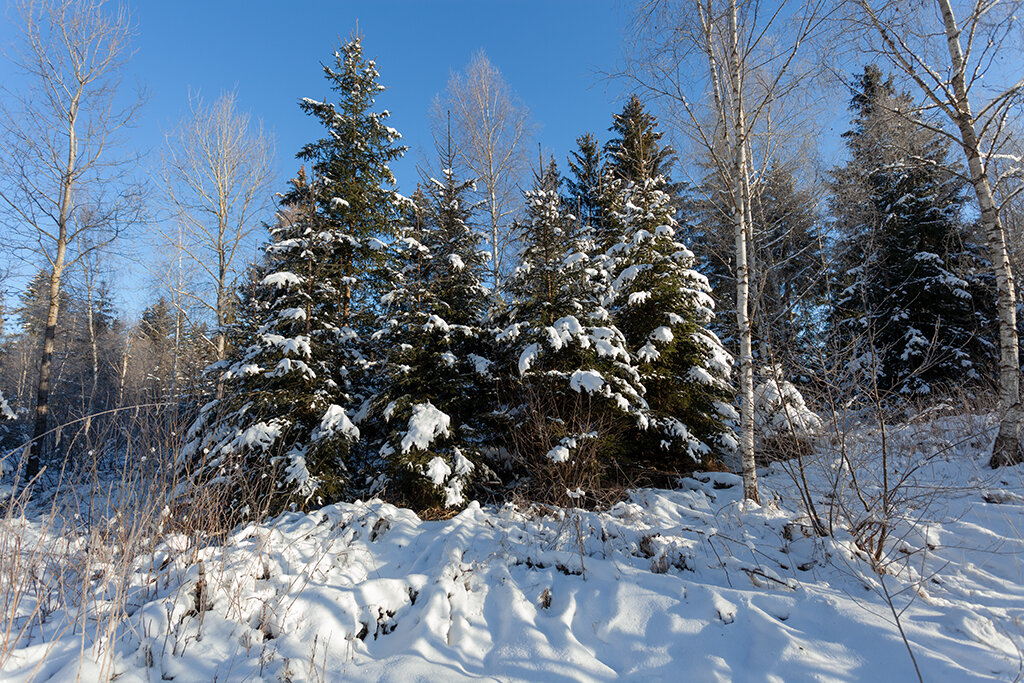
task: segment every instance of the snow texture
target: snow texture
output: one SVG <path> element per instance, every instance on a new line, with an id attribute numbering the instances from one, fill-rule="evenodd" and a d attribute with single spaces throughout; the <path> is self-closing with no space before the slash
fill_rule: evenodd
<path id="1" fill-rule="evenodd" d="M 119 577 L 103 574 L 98 595 L 80 611 L 51 605 L 11 647 L 0 677 L 10 683 L 107 679 L 113 673 L 119 683 L 159 681 L 550 681 L 909 681 L 918 679 L 884 596 L 890 593 L 924 680 L 950 683 L 1018 680 L 1024 643 L 1024 584 L 1020 580 L 1024 518 L 1024 466 L 993 471 L 986 467 L 994 421 L 974 436 L 963 427 L 966 420 L 951 420 L 908 435 L 898 445 L 923 466 L 913 484 L 941 491 L 931 517 L 912 527 L 898 519 L 886 553 L 893 558 L 882 576 L 873 571 L 844 528 L 825 538 L 809 529 L 793 480 L 780 464 L 762 471 L 762 506 L 742 503 L 742 480 L 730 473 L 697 473 L 674 490 L 637 489 L 604 512 L 554 508 L 482 507 L 475 502 L 447 521 L 428 521 L 379 500 L 331 505 L 308 514 L 287 513 L 264 523 L 240 526 L 221 543 L 195 546 L 186 535 L 169 535 Z M 28 549 L 46 535 L 41 517 L 0 519 L 5 537 Z M 830 493 L 822 472 L 841 471 L 842 457 L 822 451 L 808 473 L 822 506 Z M 126 600 L 120 629 L 97 628 L 120 594 Z M 67 553 L 89 553 L 90 535 L 66 538 Z M 449 476 L 451 466 L 437 458 L 436 480 Z M 859 443 L 869 450 L 876 437 L 866 432 Z M 40 611 L 26 604 L 25 620 Z"/>
<path id="2" fill-rule="evenodd" d="M 333 403 L 327 410 L 320 424 L 320 433 L 327 436 L 339 433 L 352 439 L 359 439 L 359 430 L 351 421 L 343 408 Z"/>

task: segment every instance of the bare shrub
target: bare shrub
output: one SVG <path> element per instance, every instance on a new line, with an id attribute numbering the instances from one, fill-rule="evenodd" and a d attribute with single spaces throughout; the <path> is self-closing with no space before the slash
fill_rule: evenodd
<path id="1" fill-rule="evenodd" d="M 113 646 L 124 636 L 131 617 L 163 587 L 177 583 L 167 573 L 201 565 L 204 548 L 228 542 L 235 517 L 218 487 L 193 488 L 187 498 L 180 495 L 190 474 L 177 465 L 188 417 L 169 409 L 124 409 L 115 418 L 93 423 L 90 441 L 98 447 L 83 452 L 69 447 L 60 473 L 41 472 L 34 480 L 12 486 L 0 512 L 0 671 L 14 652 L 42 634 L 51 643 L 69 631 L 82 637 L 82 655 L 97 662 L 102 680 L 113 678 Z M 266 516 L 264 504 L 254 496 L 249 503 L 255 516 Z M 174 602 L 190 599 L 183 592 Z M 77 433 L 68 443 L 84 438 Z M 9 457 L 25 453 L 15 450 Z"/>
<path id="2" fill-rule="evenodd" d="M 514 468 L 522 477 L 516 491 L 525 500 L 558 506 L 577 507 L 607 504 L 621 499 L 625 487 L 611 483 L 610 472 L 614 467 L 626 426 L 614 418 L 586 393 L 560 395 L 534 386 L 522 385 L 516 388 L 520 391 L 521 412 L 506 437 Z"/>

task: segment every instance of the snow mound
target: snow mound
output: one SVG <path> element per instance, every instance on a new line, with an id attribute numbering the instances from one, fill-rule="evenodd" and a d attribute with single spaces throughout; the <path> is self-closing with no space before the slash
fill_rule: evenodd
<path id="1" fill-rule="evenodd" d="M 150 681 L 483 680 L 518 681 L 907 681 L 918 680 L 884 594 L 890 594 L 925 681 L 1014 681 L 1024 649 L 1024 586 L 1020 579 L 1020 558 L 1024 552 L 1024 466 L 992 472 L 984 464 L 991 433 L 975 444 L 945 450 L 919 471 L 917 485 L 941 487 L 941 517 L 923 527 L 894 529 L 892 562 L 884 575 L 875 574 L 844 532 L 822 538 L 808 527 L 793 480 L 780 464 L 761 473 L 763 506 L 742 503 L 742 480 L 730 473 L 703 473 L 681 481 L 679 490 L 638 490 L 606 510 L 469 506 L 447 521 L 423 521 L 412 512 L 376 500 L 327 506 L 310 514 L 288 513 L 263 523 L 239 527 L 221 544 L 192 545 L 188 536 L 171 536 L 131 565 L 123 582 L 102 568 L 97 597 L 79 610 L 27 610 L 35 621 L 10 651 L 0 674 L 4 681 L 98 680 L 112 675 L 121 683 Z M 431 404 L 418 404 L 413 411 L 428 440 L 448 424 Z M 106 631 L 101 618 L 116 595 L 125 595 L 124 626 Z M 469 465 L 435 458 L 427 474 L 438 483 Z M 962 428 L 938 424 L 934 444 L 965 439 Z M 7 519 L 4 530 L 25 529 L 30 540 L 42 532 L 27 519 Z M 87 536 L 68 540 L 69 552 L 88 552 Z M 840 463 L 834 456 L 823 456 L 824 469 Z"/>

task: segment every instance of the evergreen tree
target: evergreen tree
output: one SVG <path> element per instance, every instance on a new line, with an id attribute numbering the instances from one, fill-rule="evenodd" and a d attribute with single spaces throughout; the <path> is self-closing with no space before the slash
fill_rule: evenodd
<path id="1" fill-rule="evenodd" d="M 143 311 L 139 325 L 141 340 L 152 351 L 153 365 L 147 377 L 150 393 L 147 402 L 157 402 L 169 397 L 174 377 L 174 339 L 175 323 L 174 314 L 167 299 L 162 296 Z"/>
<path id="2" fill-rule="evenodd" d="M 613 124 L 609 129 L 615 137 L 611 138 L 606 145 L 605 152 L 611 177 L 615 180 L 626 182 L 640 182 L 646 179 L 661 176 L 668 178 L 672 167 L 675 162 L 675 152 L 670 146 L 661 144 L 663 133 L 657 129 L 657 121 L 653 114 L 647 111 L 643 101 L 637 95 L 632 95 L 620 113 L 613 115 Z"/>
<path id="3" fill-rule="evenodd" d="M 576 138 L 577 150 L 571 152 L 568 162 L 570 175 L 566 181 L 568 210 L 574 213 L 585 230 L 601 231 L 608 221 L 605 203 L 606 198 L 604 170 L 601 160 L 601 152 L 596 139 L 590 132 Z"/>
<path id="4" fill-rule="evenodd" d="M 874 375 L 881 389 L 907 396 L 926 396 L 942 384 L 980 378 L 991 364 L 997 351 L 987 328 L 991 324 L 979 315 L 974 299 L 983 286 L 977 275 L 982 265 L 961 216 L 965 198 L 963 183 L 949 170 L 947 142 L 912 118 L 909 97 L 897 92 L 877 68 L 870 66 L 857 78 L 850 107 L 854 114 L 854 127 L 845 136 L 851 160 L 834 171 L 832 208 L 837 220 L 840 271 L 837 278 L 843 285 L 835 305 L 834 323 L 838 337 L 855 348 L 855 365 Z"/>
<path id="5" fill-rule="evenodd" d="M 610 278 L 605 302 L 615 325 L 621 330 L 644 387 L 652 418 L 648 429 L 638 433 L 636 458 L 660 468 L 676 469 L 699 461 L 706 455 L 730 453 L 736 442 L 723 420 L 735 417 L 729 378 L 732 360 L 710 328 L 714 306 L 707 278 L 694 270 L 695 255 L 680 242 L 678 217 L 683 203 L 681 186 L 672 183 L 668 175 L 674 162 L 674 150 L 661 144 L 656 119 L 634 95 L 616 118 L 611 130 L 619 135 L 607 144 L 612 229 L 604 237 L 618 235 L 618 240 L 594 260 L 607 268 Z"/>
<path id="6" fill-rule="evenodd" d="M 308 179 L 303 169 L 283 198 L 285 209 L 266 249 L 263 275 L 244 314 L 246 328 L 263 319 L 223 368 L 224 398 L 207 405 L 194 425 L 188 453 L 198 458 L 205 476 L 236 484 L 229 489 L 238 496 L 259 490 L 273 496 L 273 506 L 318 504 L 338 499 L 346 490 L 351 449 L 360 434 L 350 417 L 366 398 L 369 361 L 364 333 L 370 330 L 379 311 L 379 293 L 388 286 L 379 279 L 385 242 L 393 232 L 399 200 L 388 164 L 405 151 L 394 143 L 401 135 L 384 123 L 388 112 L 374 113 L 372 107 L 381 88 L 375 63 L 364 58 L 359 37 L 355 37 L 335 51 L 333 65 L 323 65 L 324 75 L 339 102 L 327 103 L 304 98 L 299 106 L 323 125 L 327 136 L 304 146 L 298 156 L 312 165 Z"/>
<path id="7" fill-rule="evenodd" d="M 352 362 L 351 329 L 339 325 L 339 273 L 334 266 L 339 243 L 335 233 L 321 224 L 312 184 L 301 171 L 288 196 L 293 203 L 303 196 L 309 198 L 299 212 L 271 229 L 272 240 L 266 249 L 267 271 L 256 290 L 263 323 L 223 368 L 224 398 L 205 406 L 193 428 L 187 453 L 206 456 L 200 464 L 209 477 L 232 482 L 231 493 L 243 496 L 260 487 L 276 499 L 276 507 L 337 499 L 344 490 L 348 449 L 359 434 L 345 409 L 351 406 L 347 366 Z"/>
<path id="8" fill-rule="evenodd" d="M 308 115 L 318 120 L 327 132 L 325 137 L 305 145 L 296 156 L 310 163 L 316 181 L 308 188 L 317 207 L 321 230 L 330 231 L 336 244 L 332 256 L 337 260 L 328 267 L 338 271 L 330 277 L 339 287 L 331 298 L 336 302 L 340 323 L 357 332 L 372 329 L 380 296 L 389 286 L 377 280 L 382 258 L 381 244 L 391 236 L 397 219 L 400 200 L 389 164 L 403 155 L 407 148 L 396 143 L 402 136 L 385 122 L 390 116 L 388 111 L 374 112 L 375 99 L 384 86 L 378 83 L 379 73 L 374 60 L 364 59 L 360 36 L 354 36 L 334 53 L 334 64 L 323 66 L 323 72 L 331 90 L 337 94 L 339 102 L 331 103 L 302 98 L 299 106 Z M 293 193 L 285 196 L 285 203 L 296 206 L 309 202 L 311 198 L 297 195 Z"/>
<path id="9" fill-rule="evenodd" d="M 657 176 L 628 184 L 620 201 L 625 210 L 616 215 L 625 239 L 608 251 L 612 261 L 612 280 L 606 300 L 613 321 L 622 332 L 640 375 L 652 416 L 651 427 L 638 435 L 639 452 L 656 464 L 677 468 L 708 455 L 730 453 L 736 442 L 723 420 L 735 418 L 730 380 L 732 359 L 709 327 L 714 315 L 708 279 L 694 270 L 695 256 L 677 237 L 678 227 L 664 176 Z"/>
<path id="10" fill-rule="evenodd" d="M 472 482 L 487 473 L 481 456 L 489 431 L 483 428 L 493 392 L 490 331 L 484 326 L 490 297 L 483 283 L 487 275 L 487 256 L 481 249 L 480 235 L 469 225 L 474 207 L 469 198 L 474 183 L 456 179 L 450 147 L 441 154 L 442 179 L 429 178 L 426 192 L 416 193 L 411 221 L 393 245 L 400 265 L 393 289 L 383 297 L 385 326 L 376 336 L 387 355 L 382 365 L 383 387 L 374 402 L 373 416 L 386 426 L 374 470 L 380 473 L 372 488 L 397 501 L 420 509 L 438 506 L 457 507 L 464 505 Z"/>
<path id="11" fill-rule="evenodd" d="M 603 219 L 594 234 L 597 249 L 604 251 L 623 240 L 622 224 L 614 215 L 624 213 L 627 207 L 623 203 L 627 190 L 631 184 L 643 185 L 647 180 L 660 177 L 663 182 L 661 190 L 668 196 L 672 214 L 678 222 L 688 207 L 685 184 L 671 181 L 671 171 L 676 161 L 676 152 L 671 146 L 662 144 L 663 133 L 657 129 L 657 118 L 648 111 L 640 98 L 633 94 L 619 114 L 613 115 L 613 125 L 608 129 L 614 136 L 605 144 L 605 162 L 600 203 L 603 211 Z"/>
<path id="12" fill-rule="evenodd" d="M 622 334 L 613 326 L 599 299 L 606 277 L 590 263 L 587 253 L 592 246 L 587 230 L 579 230 L 576 218 L 562 209 L 559 188 L 561 180 L 553 159 L 546 170 L 536 176 L 533 189 L 525 193 L 526 217 L 515 226 L 523 247 L 522 262 L 509 283 L 511 299 L 506 329 L 500 336 L 505 361 L 513 377 L 508 393 L 514 398 L 506 416 L 520 435 L 517 441 L 518 454 L 537 482 L 562 484 L 561 489 L 540 492 L 555 502 L 565 503 L 566 487 L 598 480 L 624 448 L 620 438 L 628 429 L 647 426 L 647 405 Z M 547 468 L 561 471 L 544 473 Z"/>

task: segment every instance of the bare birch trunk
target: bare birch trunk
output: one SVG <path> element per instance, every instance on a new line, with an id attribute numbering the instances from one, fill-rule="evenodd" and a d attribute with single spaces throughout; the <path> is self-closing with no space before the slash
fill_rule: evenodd
<path id="1" fill-rule="evenodd" d="M 26 466 L 26 475 L 30 478 L 39 473 L 44 439 L 47 432 L 52 362 L 60 304 L 61 282 L 66 258 L 68 242 L 68 224 L 71 217 L 76 161 L 78 155 L 76 126 L 79 100 L 77 95 L 72 98 L 68 116 L 66 160 L 61 175 L 61 193 L 57 226 L 56 254 L 53 261 L 50 279 L 48 315 L 41 354 L 32 440 L 29 445 Z"/>
<path id="2" fill-rule="evenodd" d="M 996 280 L 1000 347 L 999 372 L 999 403 L 1000 423 L 990 462 L 992 468 L 1024 461 L 1020 448 L 1020 433 L 1022 418 L 1020 399 L 1020 372 L 1015 289 L 1006 238 L 985 166 L 965 81 L 965 61 L 960 39 L 960 31 L 949 0 L 937 0 L 942 16 L 952 68 L 952 82 L 957 118 L 956 122 L 969 166 L 971 182 L 976 194 L 986 241 Z"/>
<path id="3" fill-rule="evenodd" d="M 92 273 L 87 270 L 86 275 L 87 299 L 87 323 L 90 341 L 91 361 L 91 371 L 89 395 L 85 407 L 85 419 L 83 429 L 87 443 L 91 443 L 90 439 L 93 413 L 95 409 L 95 403 L 98 390 L 99 362 L 98 340 L 96 330 L 94 310 L 94 282 L 92 278 Z M 89 268 L 88 261 L 85 268 Z"/>
<path id="4" fill-rule="evenodd" d="M 739 52 L 738 10 L 735 0 L 730 1 L 730 49 L 732 101 L 734 111 L 733 166 L 733 219 L 736 265 L 736 311 L 740 358 L 741 429 L 740 444 L 745 499 L 760 503 L 757 481 L 754 442 L 754 409 L 752 331 L 749 312 L 750 278 L 748 259 L 747 203 L 746 178 L 747 165 L 746 150 L 747 144 L 743 103 L 743 89 L 741 63 Z"/>
<path id="5" fill-rule="evenodd" d="M 48 315 L 40 358 L 39 373 L 32 440 L 27 448 L 26 475 L 31 478 L 37 475 L 41 468 L 41 453 L 48 425 L 50 385 L 57 322 L 59 313 L 61 279 L 65 260 L 66 246 L 62 241 L 58 246 L 57 255 L 50 278 Z"/>

